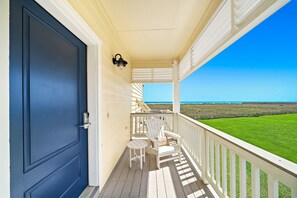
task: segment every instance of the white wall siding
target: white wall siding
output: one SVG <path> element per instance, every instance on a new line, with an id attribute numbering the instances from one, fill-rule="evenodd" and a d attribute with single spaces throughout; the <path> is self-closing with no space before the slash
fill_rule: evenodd
<path id="1" fill-rule="evenodd" d="M 136 100 L 143 101 L 143 84 L 141 83 L 132 83 L 132 98 L 131 113 L 134 113 L 141 112 L 141 107 L 137 104 Z"/>
<path id="2" fill-rule="evenodd" d="M 102 41 L 102 74 L 101 78 L 102 82 L 102 111 L 101 109 L 102 117 L 102 126 L 101 143 L 100 147 L 102 156 L 101 157 L 101 161 L 100 184 L 100 188 L 102 188 L 124 150 L 129 139 L 130 131 L 130 115 L 132 99 L 131 72 L 131 62 L 122 44 L 112 29 L 108 20 L 99 4 L 94 0 L 88 0 L 84 1 L 76 0 L 70 0 L 69 2 L 88 24 Z M 125 69 L 120 69 L 112 64 L 112 57 L 119 52 L 129 63 Z"/>
<path id="3" fill-rule="evenodd" d="M 0 25 L 1 29 L 0 34 L 0 41 L 1 45 L 0 50 L 0 106 L 0 121 L 1 125 L 0 140 L 0 176 L 1 180 L 0 191 L 2 197 L 10 197 L 10 172 L 9 168 L 10 164 L 9 145 L 9 0 L 0 0 Z"/>

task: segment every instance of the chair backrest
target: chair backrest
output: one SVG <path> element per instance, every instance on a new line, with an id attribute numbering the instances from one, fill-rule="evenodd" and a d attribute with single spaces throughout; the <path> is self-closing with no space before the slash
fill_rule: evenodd
<path id="1" fill-rule="evenodd" d="M 138 99 L 136 99 L 136 102 L 141 109 L 142 112 L 151 112 L 151 110 L 149 106 L 142 101 Z"/>
<path id="2" fill-rule="evenodd" d="M 147 135 L 150 137 L 156 138 L 160 138 L 165 137 L 164 130 L 164 125 L 162 120 L 158 118 L 148 118 L 150 119 L 146 120 L 147 129 L 148 129 Z"/>

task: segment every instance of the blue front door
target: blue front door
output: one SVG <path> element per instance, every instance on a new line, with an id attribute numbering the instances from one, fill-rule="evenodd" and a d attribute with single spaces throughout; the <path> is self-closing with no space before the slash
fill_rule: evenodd
<path id="1" fill-rule="evenodd" d="M 11 197 L 39 197 L 43 198 L 66 197 L 78 197 L 88 184 L 87 145 L 87 130 L 78 127 L 83 121 L 83 112 L 87 112 L 86 73 L 86 46 L 76 37 L 32 0 L 10 0 L 11 13 L 10 20 L 10 131 L 11 159 Z"/>

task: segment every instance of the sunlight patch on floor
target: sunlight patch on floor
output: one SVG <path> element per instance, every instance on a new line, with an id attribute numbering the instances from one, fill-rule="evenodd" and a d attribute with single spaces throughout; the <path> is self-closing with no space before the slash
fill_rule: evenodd
<path id="1" fill-rule="evenodd" d="M 205 191 L 202 189 L 201 189 L 197 191 L 193 193 L 193 194 L 195 198 L 204 197 L 205 195 Z"/>
<path id="2" fill-rule="evenodd" d="M 187 186 L 191 188 L 191 184 L 197 182 L 197 179 L 191 168 L 188 163 L 184 156 L 182 154 L 181 161 L 175 160 L 174 160 L 178 174 L 182 184 L 184 187 Z M 195 192 L 192 188 L 193 192 L 186 195 L 187 197 L 188 198 L 195 198 L 204 197 L 205 195 L 205 191 L 202 189 L 196 190 Z"/>
<path id="3" fill-rule="evenodd" d="M 157 170 L 155 170 L 149 171 L 148 176 L 147 198 L 158 198 L 156 197 L 165 198 L 175 198 L 177 197 L 175 191 L 174 185 L 169 167 L 164 167 Z"/>

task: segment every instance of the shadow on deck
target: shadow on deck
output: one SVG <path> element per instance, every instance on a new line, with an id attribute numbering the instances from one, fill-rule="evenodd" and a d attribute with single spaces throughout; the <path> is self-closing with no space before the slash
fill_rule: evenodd
<path id="1" fill-rule="evenodd" d="M 103 198 L 112 197 L 138 197 L 143 198 L 147 197 L 156 198 L 166 198 L 199 197 L 213 197 L 213 195 L 202 181 L 199 175 L 197 174 L 189 160 L 185 157 L 183 151 L 181 162 L 175 161 L 169 161 L 161 164 L 161 168 L 157 169 L 154 155 L 150 155 L 146 154 L 146 162 L 141 171 L 139 165 L 139 160 L 132 163 L 132 167 L 129 169 L 129 149 L 126 149 L 117 164 L 108 180 L 100 193 L 99 197 Z"/>

